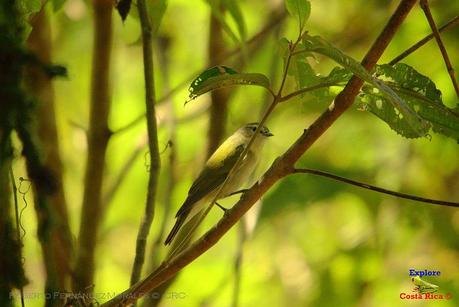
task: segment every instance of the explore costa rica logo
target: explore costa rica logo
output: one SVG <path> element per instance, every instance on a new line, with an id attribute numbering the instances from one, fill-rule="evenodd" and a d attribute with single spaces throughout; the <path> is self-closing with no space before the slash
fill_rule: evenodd
<path id="1" fill-rule="evenodd" d="M 439 286 L 431 282 L 426 281 L 421 278 L 427 276 L 438 276 L 442 275 L 440 271 L 434 271 L 426 270 L 418 271 L 414 269 L 409 269 L 409 275 L 414 286 L 411 293 L 400 292 L 400 299 L 409 299 L 407 300 L 416 299 L 425 299 L 448 300 L 452 297 L 451 293 L 439 293 Z"/>

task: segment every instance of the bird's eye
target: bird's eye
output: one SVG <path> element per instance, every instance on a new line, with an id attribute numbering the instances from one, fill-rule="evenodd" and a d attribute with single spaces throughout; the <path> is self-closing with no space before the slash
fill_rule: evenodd
<path id="1" fill-rule="evenodd" d="M 252 131 L 255 132 L 256 131 L 256 127 L 252 127 Z"/>

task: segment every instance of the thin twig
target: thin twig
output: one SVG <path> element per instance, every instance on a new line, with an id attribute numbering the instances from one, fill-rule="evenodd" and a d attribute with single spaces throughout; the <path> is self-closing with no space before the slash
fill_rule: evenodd
<path id="1" fill-rule="evenodd" d="M 424 45 L 428 42 L 433 38 L 435 34 L 431 33 L 403 52 L 388 63 L 390 65 L 394 65 Z M 459 24 L 459 16 L 456 16 L 451 20 L 447 23 L 438 29 L 439 33 L 450 29 Z"/>
<path id="2" fill-rule="evenodd" d="M 261 196 L 267 192 L 278 180 L 293 172 L 294 165 L 310 146 L 351 106 L 363 83 L 363 81 L 354 76 L 345 88 L 337 97 L 334 105 L 330 106 L 300 137 L 289 149 L 285 154 L 278 158 L 264 175 L 260 181 L 253 185 L 251 189 L 235 204 L 219 222 L 219 223 L 178 256 L 148 276 L 142 281 L 101 306 L 114 306 L 125 305 L 133 302 L 141 296 L 168 280 L 184 267 L 196 259 L 213 246 L 230 230 Z M 390 42 L 407 15 L 415 4 L 417 0 L 402 0 L 400 4 L 373 45 L 368 52 L 362 63 L 367 70 L 372 69 Z"/>
<path id="3" fill-rule="evenodd" d="M 104 214 L 106 214 L 109 206 L 117 192 L 123 183 L 126 179 L 128 173 L 133 166 L 136 160 L 146 145 L 142 142 L 142 143 L 138 144 L 133 151 L 128 157 L 125 161 L 119 172 L 116 176 L 111 185 L 107 190 L 102 199 L 102 203 L 104 208 Z"/>
<path id="4" fill-rule="evenodd" d="M 145 258 L 147 238 L 154 218 L 155 208 L 155 203 L 160 166 L 160 157 L 158 145 L 158 141 L 156 115 L 155 105 L 154 70 L 152 40 L 152 29 L 151 22 L 149 18 L 146 4 L 146 0 L 138 0 L 137 4 L 139 15 L 142 34 L 143 57 L 144 65 L 145 91 L 145 95 L 147 122 L 148 142 L 150 154 L 150 168 L 145 212 L 140 225 L 136 242 L 136 253 L 131 276 L 130 284 L 133 285 L 140 279 L 142 269 Z"/>
<path id="5" fill-rule="evenodd" d="M 177 182 L 177 167 L 176 158 L 177 154 L 176 131 L 176 127 L 177 121 L 175 112 L 173 98 L 167 100 L 167 115 L 163 123 L 167 124 L 169 143 L 168 157 L 167 178 L 162 200 L 162 207 L 163 211 L 159 229 L 154 240 L 150 247 L 150 255 L 149 272 L 154 271 L 158 266 L 160 262 L 160 252 L 172 206 L 173 193 Z M 159 70 L 163 80 L 163 88 L 167 91 L 170 85 L 169 70 L 169 37 L 160 37 L 158 40 L 158 50 L 157 54 Z M 160 305 L 162 300 L 165 296 L 164 294 L 175 279 L 170 279 L 167 283 L 163 283 L 162 286 L 151 292 L 145 298 L 142 306 L 154 307 Z"/>
<path id="6" fill-rule="evenodd" d="M 432 15 L 429 7 L 428 0 L 420 0 L 420 5 L 426 17 L 434 35 L 438 46 L 440 50 L 446 66 L 449 75 L 453 84 L 457 96 L 459 99 L 459 85 L 457 80 L 455 76 L 454 70 L 450 61 L 448 54 L 440 36 L 439 30 L 438 30 Z"/>
<path id="7" fill-rule="evenodd" d="M 295 169 L 293 173 L 295 174 L 299 173 L 303 173 L 316 175 L 329 178 L 335 180 L 370 190 L 390 195 L 397 197 L 411 200 L 421 202 L 438 205 L 455 207 L 459 207 L 459 203 L 455 202 L 436 200 L 403 193 L 393 191 L 376 186 L 356 181 L 343 177 L 333 174 L 318 170 L 303 168 L 299 169 Z"/>

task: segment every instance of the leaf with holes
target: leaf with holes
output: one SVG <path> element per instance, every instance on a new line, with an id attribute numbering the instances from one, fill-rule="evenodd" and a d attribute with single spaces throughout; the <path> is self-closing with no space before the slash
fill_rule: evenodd
<path id="1" fill-rule="evenodd" d="M 263 87 L 270 90 L 270 86 L 268 78 L 264 75 L 259 73 L 239 73 L 231 68 L 224 66 L 217 66 L 207 70 L 202 73 L 194 80 L 192 82 L 189 88 L 189 95 L 190 99 L 186 103 L 210 91 L 228 86 L 239 85 L 254 85 Z"/>
<path id="2" fill-rule="evenodd" d="M 391 66 L 386 64 L 377 66 L 374 75 L 381 79 L 395 92 L 422 118 L 430 123 L 433 131 L 455 139 L 459 142 L 459 115 L 454 110 L 447 107 L 442 103 L 441 93 L 429 78 L 421 74 L 408 65 L 401 63 Z M 361 106 L 374 114 L 383 120 L 394 130 L 403 136 L 410 138 L 418 137 L 416 132 L 412 130 L 400 116 L 400 113 L 395 110 L 388 100 L 374 88 L 365 87 L 361 99 L 363 103 Z"/>
<path id="3" fill-rule="evenodd" d="M 374 87 L 378 89 L 381 93 L 398 111 L 402 120 L 408 124 L 418 137 L 426 135 L 430 128 L 430 124 L 422 118 L 413 110 L 388 86 L 382 81 L 374 77 L 358 62 L 322 38 L 318 36 L 312 36 L 305 34 L 303 37 L 303 42 L 306 51 L 312 51 L 326 56 L 334 60 L 339 64 L 348 69 L 355 75 L 364 81 L 368 82 Z"/>
<path id="4" fill-rule="evenodd" d="M 328 84 L 328 87 L 320 88 L 311 92 L 314 96 L 317 102 L 322 103 L 330 103 L 342 89 L 343 86 L 349 81 L 353 74 L 347 69 L 340 67 L 335 67 L 329 74 L 328 76 L 317 76 L 318 79 L 315 84 L 311 84 L 310 86 L 317 84 Z"/>

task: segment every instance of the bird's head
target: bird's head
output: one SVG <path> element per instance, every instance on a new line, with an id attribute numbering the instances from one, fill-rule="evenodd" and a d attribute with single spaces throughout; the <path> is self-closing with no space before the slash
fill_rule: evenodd
<path id="1" fill-rule="evenodd" d="M 238 132 L 246 138 L 249 139 L 254 135 L 259 124 L 260 123 L 248 123 L 239 129 Z M 270 131 L 266 126 L 262 126 L 259 131 L 259 135 L 260 135 L 262 139 L 273 136 L 273 135 Z"/>

